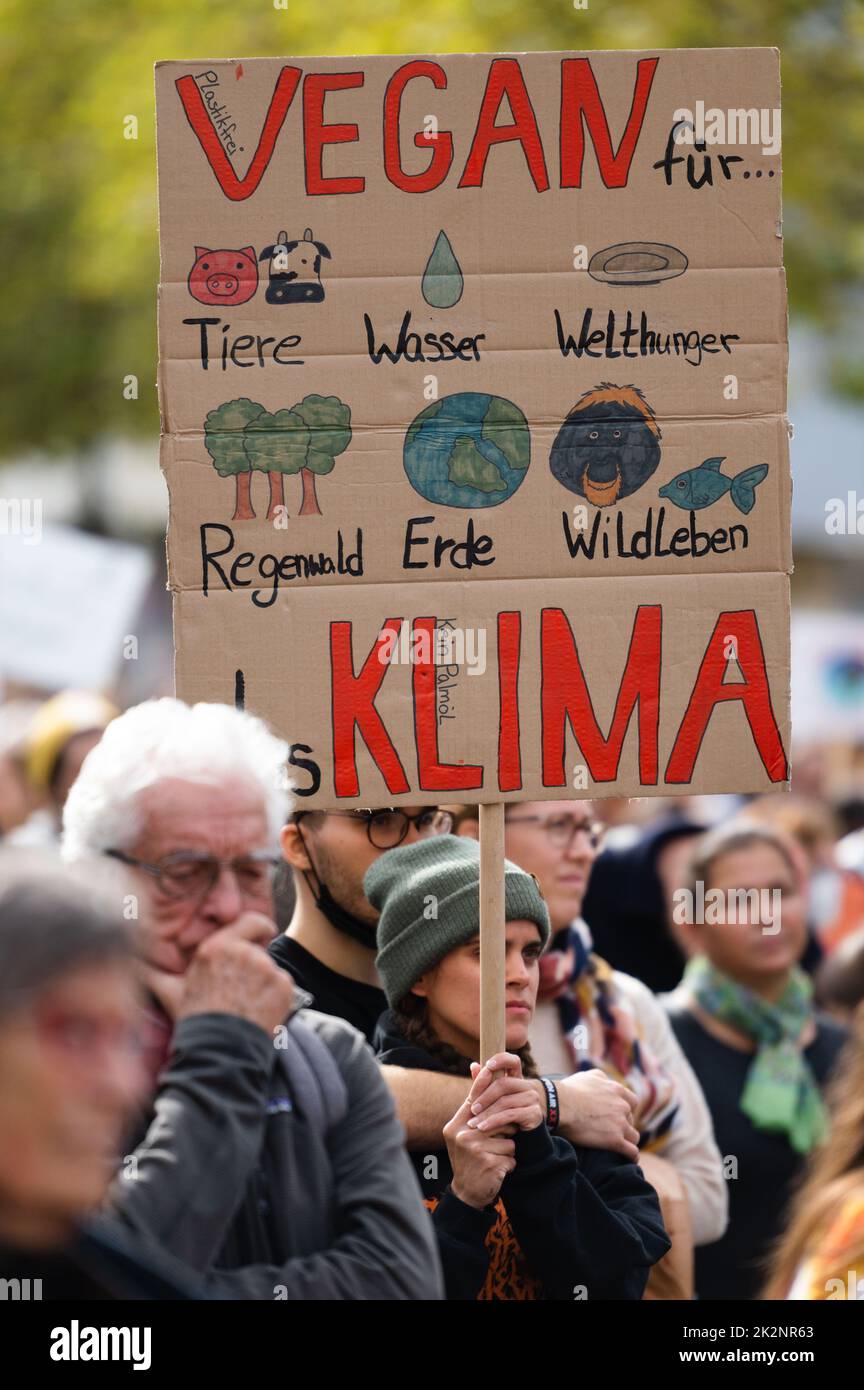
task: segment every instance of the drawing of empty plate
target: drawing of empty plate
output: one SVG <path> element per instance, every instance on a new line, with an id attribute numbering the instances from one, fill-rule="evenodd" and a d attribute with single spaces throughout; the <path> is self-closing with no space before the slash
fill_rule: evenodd
<path id="1" fill-rule="evenodd" d="M 605 283 L 633 286 L 655 284 L 679 276 L 688 268 L 688 258 L 680 249 L 668 244 L 648 242 L 632 242 L 613 245 L 595 253 L 589 262 L 588 272 L 595 280 Z"/>

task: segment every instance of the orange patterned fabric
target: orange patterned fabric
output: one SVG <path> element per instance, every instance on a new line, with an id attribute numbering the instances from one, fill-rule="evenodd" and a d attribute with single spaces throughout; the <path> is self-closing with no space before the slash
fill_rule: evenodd
<path id="1" fill-rule="evenodd" d="M 485 1241 L 490 1257 L 489 1269 L 483 1287 L 477 1295 L 478 1301 L 536 1301 L 545 1299 L 542 1283 L 528 1270 L 527 1262 L 510 1224 L 503 1202 L 500 1198 L 495 1205 L 497 1215 L 495 1223 L 488 1232 Z M 438 1204 L 438 1197 L 423 1200 L 429 1211 L 433 1213 Z"/>
<path id="2" fill-rule="evenodd" d="M 864 1193 L 860 1192 L 847 1198 L 815 1250 L 802 1261 L 788 1298 L 812 1301 L 847 1299 L 864 1300 Z"/>

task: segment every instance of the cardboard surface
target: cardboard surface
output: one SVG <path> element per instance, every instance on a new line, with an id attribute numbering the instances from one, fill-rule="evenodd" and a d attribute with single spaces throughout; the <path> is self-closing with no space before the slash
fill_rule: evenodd
<path id="1" fill-rule="evenodd" d="M 769 49 L 187 62 L 156 67 L 161 239 L 160 332 L 161 457 L 170 492 L 169 579 L 174 592 L 177 692 L 186 699 L 243 699 L 292 742 L 305 805 L 358 805 L 452 799 L 472 765 L 477 799 L 748 790 L 784 783 L 788 769 L 790 489 L 786 416 L 786 305 L 780 232 L 779 57 Z M 641 694 L 616 759 L 604 752 L 619 690 L 637 679 Z M 701 686 L 696 677 L 717 625 L 726 683 L 746 680 L 746 698 L 718 696 L 713 647 Z M 673 140 L 681 110 L 707 112 L 703 147 Z M 696 723 L 684 717 L 695 686 L 717 700 L 689 756 Z M 400 619 L 396 656 L 364 667 L 385 622 Z M 564 780 L 551 765 L 546 722 L 564 720 Z M 657 709 L 656 770 L 636 727 L 641 709 Z M 439 666 L 423 665 L 424 619 L 437 620 Z M 439 751 L 424 725 L 432 695 Z M 735 143 L 735 123 L 757 142 Z"/>

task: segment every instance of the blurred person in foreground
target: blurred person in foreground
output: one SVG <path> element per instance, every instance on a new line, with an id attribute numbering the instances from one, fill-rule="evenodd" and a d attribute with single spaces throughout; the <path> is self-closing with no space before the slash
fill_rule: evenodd
<path id="1" fill-rule="evenodd" d="M 272 874 L 278 859 L 278 836 L 291 806 L 286 781 L 287 746 L 258 719 L 225 706 L 163 699 L 139 705 L 115 720 L 89 757 L 68 799 L 64 819 L 64 853 L 71 859 L 108 854 L 131 868 L 140 895 L 152 1088 L 128 1167 L 113 1184 L 112 1206 L 127 1226 L 156 1240 L 204 1277 L 209 1293 L 239 1299 L 423 1299 L 441 1294 L 437 1254 L 387 1089 L 364 1038 L 349 1025 L 306 1008 L 306 997 L 266 952 L 272 937 Z"/>
<path id="2" fill-rule="evenodd" d="M 98 883 L 99 875 L 74 873 L 45 852 L 0 853 L 0 1276 L 20 1292 L 22 1280 L 31 1280 L 30 1296 L 47 1300 L 175 1299 L 194 1297 L 192 1276 L 109 1221 L 94 1219 L 115 1170 L 125 1131 L 147 1084 L 134 1024 L 138 998 L 132 936 L 120 913 L 120 886 Z"/>
<path id="3" fill-rule="evenodd" d="M 827 1121 L 821 1093 L 847 1038 L 844 1029 L 814 1009 L 811 982 L 799 964 L 807 939 L 806 912 L 797 860 L 786 838 L 767 825 L 736 820 L 708 834 L 694 850 L 688 902 L 680 902 L 679 922 L 691 941 L 691 956 L 680 987 L 666 1000 L 675 1034 L 702 1085 L 729 1180 L 730 1223 L 722 1240 L 696 1250 L 696 1291 L 701 1299 L 751 1299 L 759 1293 L 761 1260 L 782 1227 L 788 1194 L 808 1155 L 826 1134 Z"/>
<path id="4" fill-rule="evenodd" d="M 804 1180 L 793 1201 L 785 1232 L 768 1260 L 769 1280 L 762 1296 L 767 1299 L 864 1301 L 864 1012 L 859 1010 L 854 1033 L 829 1089 L 827 1098 L 831 1117 L 829 1137 L 812 1152 Z"/>
<path id="5" fill-rule="evenodd" d="M 596 951 L 581 911 L 603 831 L 588 800 L 514 803 L 505 807 L 505 855 L 537 880 L 551 919 L 552 942 L 539 961 L 539 988 L 530 1044 L 541 1072 L 554 1080 L 596 1067 L 629 1089 L 635 1097 L 633 1117 L 643 1172 L 659 1192 L 674 1251 L 651 1272 L 649 1297 L 690 1298 L 693 1286 L 693 1244 L 718 1240 L 726 1226 L 728 1197 L 710 1116 L 701 1088 L 674 1035 L 662 1005 L 641 981 L 611 968 Z M 466 805 L 453 808 L 459 834 L 479 837 L 478 807 Z"/>
<path id="6" fill-rule="evenodd" d="M 462 837 L 443 836 L 394 850 L 376 860 L 366 874 L 367 895 L 380 912 L 378 966 L 391 1008 L 379 1026 L 379 1046 L 386 1061 L 470 1079 L 473 1087 L 444 1128 L 433 1154 L 414 1156 L 439 1242 L 449 1299 L 572 1301 L 578 1294 L 591 1300 L 640 1298 L 651 1267 L 669 1248 L 656 1195 L 636 1165 L 618 1154 L 574 1146 L 548 1129 L 545 1108 L 529 1081 L 536 1072 L 528 1044 L 540 976 L 540 956 L 550 932 L 548 912 L 533 876 L 504 861 L 504 895 L 506 1051 L 493 1058 L 480 1058 L 479 845 Z M 507 1094 L 496 1114 L 472 1114 L 481 1061 L 487 1074 L 496 1073 Z M 434 921 L 426 913 L 431 901 L 437 905 Z"/>

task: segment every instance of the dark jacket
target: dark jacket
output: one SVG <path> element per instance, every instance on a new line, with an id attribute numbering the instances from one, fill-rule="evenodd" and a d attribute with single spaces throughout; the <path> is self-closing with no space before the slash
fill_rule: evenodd
<path id="1" fill-rule="evenodd" d="M 111 1192 L 112 1209 L 129 1228 L 149 1237 L 203 1276 L 210 1296 L 244 1299 L 375 1300 L 435 1299 L 441 1296 L 440 1268 L 434 1241 L 389 1092 L 366 1041 L 348 1024 L 304 1008 L 294 1013 L 276 1040 L 251 1022 L 226 1014 L 201 1014 L 180 1021 L 141 1142 L 126 1159 Z"/>
<path id="2" fill-rule="evenodd" d="M 40 1299 L 44 1301 L 182 1301 L 206 1297 L 194 1276 L 162 1251 L 131 1236 L 115 1221 L 101 1218 L 87 1221 L 60 1249 L 25 1249 L 0 1246 L 0 1279 L 11 1284 L 4 1296 Z"/>
<path id="3" fill-rule="evenodd" d="M 637 1300 L 643 1295 L 651 1266 L 670 1249 L 655 1191 L 644 1178 L 640 1169 L 619 1154 L 580 1147 L 550 1133 L 544 1124 L 515 1136 L 516 1168 L 503 1181 L 497 1206 L 479 1210 L 463 1203 L 451 1191 L 452 1170 L 445 1147 L 433 1155 L 411 1154 L 438 1237 L 448 1299 L 505 1298 Z M 443 1072 L 441 1060 L 405 1041 L 391 1012 L 381 1019 L 377 1038 L 380 1063 Z"/>

